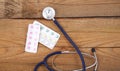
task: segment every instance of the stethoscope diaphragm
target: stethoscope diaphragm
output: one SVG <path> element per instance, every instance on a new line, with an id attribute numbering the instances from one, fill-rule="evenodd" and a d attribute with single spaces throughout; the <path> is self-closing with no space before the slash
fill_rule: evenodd
<path id="1" fill-rule="evenodd" d="M 42 14 L 45 19 L 50 20 L 54 19 L 55 15 L 55 10 L 51 7 L 46 7 L 45 9 L 44 7 Z"/>

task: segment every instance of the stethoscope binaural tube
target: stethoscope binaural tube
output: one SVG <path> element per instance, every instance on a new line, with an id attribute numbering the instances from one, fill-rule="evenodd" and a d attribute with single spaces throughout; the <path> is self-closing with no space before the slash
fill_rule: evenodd
<path id="1" fill-rule="evenodd" d="M 91 68 L 94 67 L 94 70 L 92 71 L 97 71 L 98 63 L 97 57 L 96 54 L 95 48 L 92 48 L 91 51 L 93 54 L 93 55 L 86 53 L 82 53 L 82 55 L 92 58 L 95 60 L 94 63 L 88 66 L 86 66 L 86 70 Z M 59 69 L 55 63 L 55 59 L 61 54 L 58 54 L 54 56 L 52 60 L 52 66 L 54 70 L 55 68 L 55 71 L 82 71 L 82 68 L 71 70 L 62 70 L 60 67 Z M 63 51 L 60 53 L 65 54 L 76 54 L 76 52 L 72 51 Z"/>
<path id="2" fill-rule="evenodd" d="M 76 54 L 76 52 L 70 51 L 57 51 L 52 53 L 51 53 L 46 56 L 43 60 L 44 61 L 42 61 L 35 66 L 34 71 L 37 71 L 39 67 L 43 65 L 50 71 L 57 71 L 55 70 L 60 71 L 64 71 L 56 67 L 55 63 L 54 63 L 56 56 L 60 55 L 61 54 Z M 97 69 L 98 64 L 97 57 L 95 51 L 94 47 L 93 49 L 92 47 L 92 51 L 94 54 L 94 56 L 91 55 L 86 53 L 82 53 L 82 55 L 85 55 L 94 59 L 95 59 L 95 63 L 94 63 L 91 65 L 86 67 L 86 69 L 87 69 L 91 68 L 95 66 L 95 67 L 94 71 L 98 70 Z M 51 57 L 54 56 L 54 58 L 52 60 L 52 66 L 53 68 L 50 67 L 47 62 L 50 57 Z M 76 70 L 72 70 L 73 71 L 82 71 L 82 69 L 74 69 Z M 70 71 L 71 71 L 71 70 L 70 70 Z"/>
<path id="3" fill-rule="evenodd" d="M 55 10 L 51 7 L 46 7 L 43 11 L 43 17 L 48 20 L 51 20 L 52 19 L 54 23 L 60 30 L 64 35 L 66 38 L 71 44 L 75 49 L 78 54 L 80 58 L 82 63 L 82 67 L 83 71 L 86 71 L 86 67 L 83 55 L 82 54 L 78 47 L 72 40 L 66 32 L 58 22 L 55 18 L 54 20 L 55 14 Z"/>

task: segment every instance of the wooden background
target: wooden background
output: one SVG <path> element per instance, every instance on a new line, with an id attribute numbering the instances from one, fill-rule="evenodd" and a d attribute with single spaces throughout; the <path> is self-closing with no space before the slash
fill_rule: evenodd
<path id="1" fill-rule="evenodd" d="M 98 71 L 119 71 L 120 69 L 120 16 L 120 0 L 0 0 L 0 52 L 0 71 L 33 71 L 34 67 L 38 62 L 42 61 L 45 56 L 49 53 L 51 52 L 61 50 L 59 51 L 68 50 L 74 51 L 74 49 L 65 38 L 58 28 L 54 25 L 52 21 L 48 21 L 43 19 L 41 15 L 42 9 L 47 6 L 51 6 L 55 8 L 57 13 L 56 14 L 57 19 L 70 36 L 76 43 L 79 47 L 80 47 L 81 51 L 86 52 L 91 54 L 90 50 L 92 47 L 96 48 L 99 64 Z M 28 53 L 24 51 L 26 38 L 27 28 L 28 24 L 32 23 L 34 20 L 38 20 L 40 22 L 56 31 L 61 34 L 60 40 L 58 42 L 56 46 L 53 50 L 51 50 L 40 44 L 39 45 L 38 52 L 35 54 Z M 61 55 L 56 61 L 56 63 L 60 66 L 64 66 L 60 68 L 71 69 L 80 68 L 81 62 L 80 64 L 79 58 L 75 55 Z M 87 65 L 92 63 L 94 61 L 86 57 L 86 63 Z M 44 68 L 46 67 L 42 67 L 38 70 L 41 71 L 48 71 Z M 51 58 L 48 62 L 51 67 Z M 91 69 L 87 71 L 94 71 Z"/>

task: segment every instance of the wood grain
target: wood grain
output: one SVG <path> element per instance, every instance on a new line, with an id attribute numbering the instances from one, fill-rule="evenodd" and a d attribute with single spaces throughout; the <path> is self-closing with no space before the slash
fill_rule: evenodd
<path id="1" fill-rule="evenodd" d="M 63 0 L 65 1 L 57 0 L 1 0 L 0 3 L 4 3 L 5 4 L 1 4 L 0 9 L 1 9 L 0 14 L 0 18 L 40 18 L 42 17 L 41 13 L 44 8 L 48 6 L 54 7 L 57 13 L 56 12 L 56 17 L 88 17 L 105 16 L 120 16 L 120 0 L 99 0 L 101 1 L 95 0 Z"/>
<path id="2" fill-rule="evenodd" d="M 22 1 L 20 0 L 5 0 L 5 2 L 4 7 L 5 5 L 4 14 L 4 18 L 17 17 L 22 17 Z"/>
<path id="3" fill-rule="evenodd" d="M 83 47 L 102 47 L 100 48 L 107 47 L 120 47 L 120 26 L 119 21 L 120 23 L 120 18 L 104 18 L 106 19 L 100 18 L 83 18 L 81 19 L 58 19 L 58 20 L 63 27 L 74 41 L 76 42 L 78 46 Z M 20 45 L 24 46 L 23 45 L 25 44 L 25 40 L 27 29 L 28 24 L 30 24 L 36 19 L 5 19 L 1 19 L 0 22 L 0 41 L 1 39 L 0 45 L 1 45 L 0 47 L 4 46 L 5 47 L 13 46 L 16 47 Z M 71 47 L 71 46 L 68 41 L 67 41 L 63 35 L 59 30 L 53 23 L 52 21 L 42 20 L 43 19 L 39 20 L 37 21 L 39 21 L 45 25 L 51 28 L 57 32 L 61 34 L 61 37 L 59 41 L 58 40 L 58 45 L 55 46 L 60 47 L 64 45 L 64 47 Z"/>
<path id="4" fill-rule="evenodd" d="M 5 7 L 4 4 L 5 6 L 5 1 L 4 0 L 0 0 L 0 11 L 1 9 L 0 13 L 0 17 L 4 17 L 4 15 L 5 9 L 4 11 Z"/>
<path id="5" fill-rule="evenodd" d="M 33 71 L 35 65 L 39 62 L 43 60 L 44 56 L 51 52 L 53 52 L 49 50 L 49 49 L 41 47 L 37 50 L 40 51 L 36 54 L 33 54 L 27 53 L 23 51 L 24 49 L 24 47 L 20 46 L 16 47 L 1 47 L 0 50 L 0 70 L 3 71 L 17 71 L 15 70 L 20 71 Z M 96 50 L 99 62 L 99 66 L 98 71 L 119 71 L 120 69 L 120 55 L 119 51 L 120 53 L 120 48 L 97 48 Z M 80 68 L 81 66 L 81 62 L 80 62 L 78 57 L 75 55 L 62 55 L 58 57 L 55 62 L 57 65 L 62 66 L 64 66 L 60 68 L 67 69 L 73 69 Z M 86 62 L 87 65 L 93 63 L 94 61 L 92 59 L 88 58 L 87 57 Z M 84 52 L 91 53 L 90 50 L 90 48 L 82 48 L 80 49 Z M 43 67 L 40 67 L 38 71 L 49 71 L 45 69 L 46 68 L 42 66 Z M 52 57 L 51 57 L 48 62 L 51 67 L 51 61 Z M 56 50 L 62 49 L 56 47 L 57 48 L 53 50 L 55 51 Z M 91 69 L 89 70 L 87 71 L 94 71 Z M 67 66 L 69 67 L 66 67 Z"/>

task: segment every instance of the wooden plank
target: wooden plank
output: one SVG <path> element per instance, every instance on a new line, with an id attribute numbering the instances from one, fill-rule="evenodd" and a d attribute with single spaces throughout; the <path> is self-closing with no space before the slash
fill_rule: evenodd
<path id="1" fill-rule="evenodd" d="M 0 16 L 3 17 L 4 17 L 4 15 L 5 9 L 4 11 L 5 7 L 4 8 L 5 3 L 4 0 L 0 0 Z"/>
<path id="2" fill-rule="evenodd" d="M 22 17 L 22 0 L 5 0 L 4 8 L 5 6 L 4 13 L 4 18 L 18 17 L 18 18 Z M 1 17 L 2 17 L 2 16 L 1 15 Z"/>
<path id="3" fill-rule="evenodd" d="M 63 27 L 68 33 L 71 37 L 77 44 L 80 47 L 86 47 L 84 48 L 79 48 L 82 50 L 80 51 L 86 52 L 91 54 L 91 47 L 95 47 L 96 49 L 97 54 L 99 62 L 99 66 L 98 71 L 119 71 L 120 69 L 120 47 L 120 26 L 119 21 L 120 23 L 120 18 L 78 18 L 74 19 L 70 18 L 72 19 L 58 19 L 58 20 Z M 33 71 L 35 65 L 39 62 L 49 53 L 55 51 L 62 51 L 67 50 L 74 51 L 74 48 L 70 46 L 70 45 L 63 35 L 59 30 L 53 23 L 52 21 L 49 21 L 41 19 L 36 19 L 37 20 L 61 34 L 60 40 L 58 42 L 56 46 L 53 50 L 51 50 L 40 44 L 39 45 L 38 52 L 35 54 L 28 53 L 24 51 L 27 28 L 28 24 L 32 23 L 35 19 L 4 19 L 0 19 L 0 71 Z M 60 68 L 72 69 L 80 68 L 81 64 L 77 55 L 62 55 L 55 61 L 57 65 L 62 65 L 64 66 Z M 88 65 L 92 63 L 94 61 L 86 57 L 86 64 Z M 39 69 L 39 71 L 47 71 L 44 66 Z M 50 60 L 48 62 L 50 65 L 51 67 L 51 57 Z M 94 71 L 91 69 L 87 71 Z M 69 65 L 69 66 L 66 65 L 70 64 Z"/>
<path id="4" fill-rule="evenodd" d="M 54 7 L 57 13 L 56 12 L 56 17 L 88 17 L 105 16 L 120 16 L 120 0 L 99 0 L 101 1 L 95 0 L 90 1 L 92 0 L 63 0 L 65 1 L 58 0 L 54 1 L 56 0 L 4 0 L 0 1 L 5 3 L 5 5 L 0 6 L 1 7 L 5 7 L 5 9 L 1 10 L 3 13 L 3 15 L 0 15 L 0 18 L 40 18 L 42 17 L 41 13 L 44 7 L 49 6 Z M 5 14 L 4 12 L 5 10 Z"/>
<path id="5" fill-rule="evenodd" d="M 88 18 L 80 18 L 78 19 L 58 19 L 58 20 L 63 27 L 74 41 L 76 42 L 79 47 L 120 47 L 120 26 L 119 21 L 120 23 L 120 18 Z M 11 46 L 16 47 L 21 45 L 22 47 L 25 43 L 25 39 L 27 31 L 27 28 L 28 24 L 32 23 L 35 19 L 5 19 L 1 19 L 0 22 L 0 45 L 1 45 L 0 47 L 7 47 Z M 37 21 L 39 21 L 45 25 L 51 28 L 57 32 L 61 34 L 60 40 L 58 42 L 56 46 L 59 47 L 71 47 L 71 46 L 68 41 L 67 41 L 63 35 L 59 30 L 53 23 L 52 21 L 49 21 L 41 19 Z"/>
<path id="6" fill-rule="evenodd" d="M 36 54 L 33 54 L 27 53 L 23 51 L 24 49 L 24 47 L 23 46 L 19 46 L 17 47 L 1 47 L 0 50 L 0 70 L 3 71 L 17 71 L 15 70 L 20 71 L 33 71 L 34 67 L 38 62 L 42 61 L 42 60 L 48 53 L 53 52 L 51 51 L 50 50 L 46 48 L 40 47 L 38 51 L 40 51 Z M 98 70 L 99 71 L 119 71 L 120 69 L 120 55 L 119 51 L 120 53 L 120 48 L 97 48 L 96 50 L 99 63 Z M 63 65 L 64 69 L 66 68 L 67 69 L 71 69 L 69 68 L 73 69 L 80 68 L 81 66 L 81 61 L 80 63 L 79 58 L 78 56 L 74 54 L 75 55 L 60 55 L 55 61 L 56 64 L 60 66 Z M 63 50 L 72 50 L 74 49 L 64 47 L 58 48 L 56 47 L 53 51 L 59 50 L 61 49 L 61 50 L 65 49 Z M 86 63 L 87 65 L 92 63 L 93 62 L 95 61 L 89 58 L 86 58 Z M 82 48 L 81 50 L 84 52 L 91 53 L 90 50 L 92 48 Z M 46 67 L 41 66 L 43 67 L 40 67 L 39 71 L 48 71 L 44 68 Z M 52 57 L 51 57 L 48 62 L 50 65 L 51 67 L 51 61 Z M 89 70 L 87 71 L 94 71 L 91 69 Z M 74 67 L 71 67 L 72 66 Z"/>

